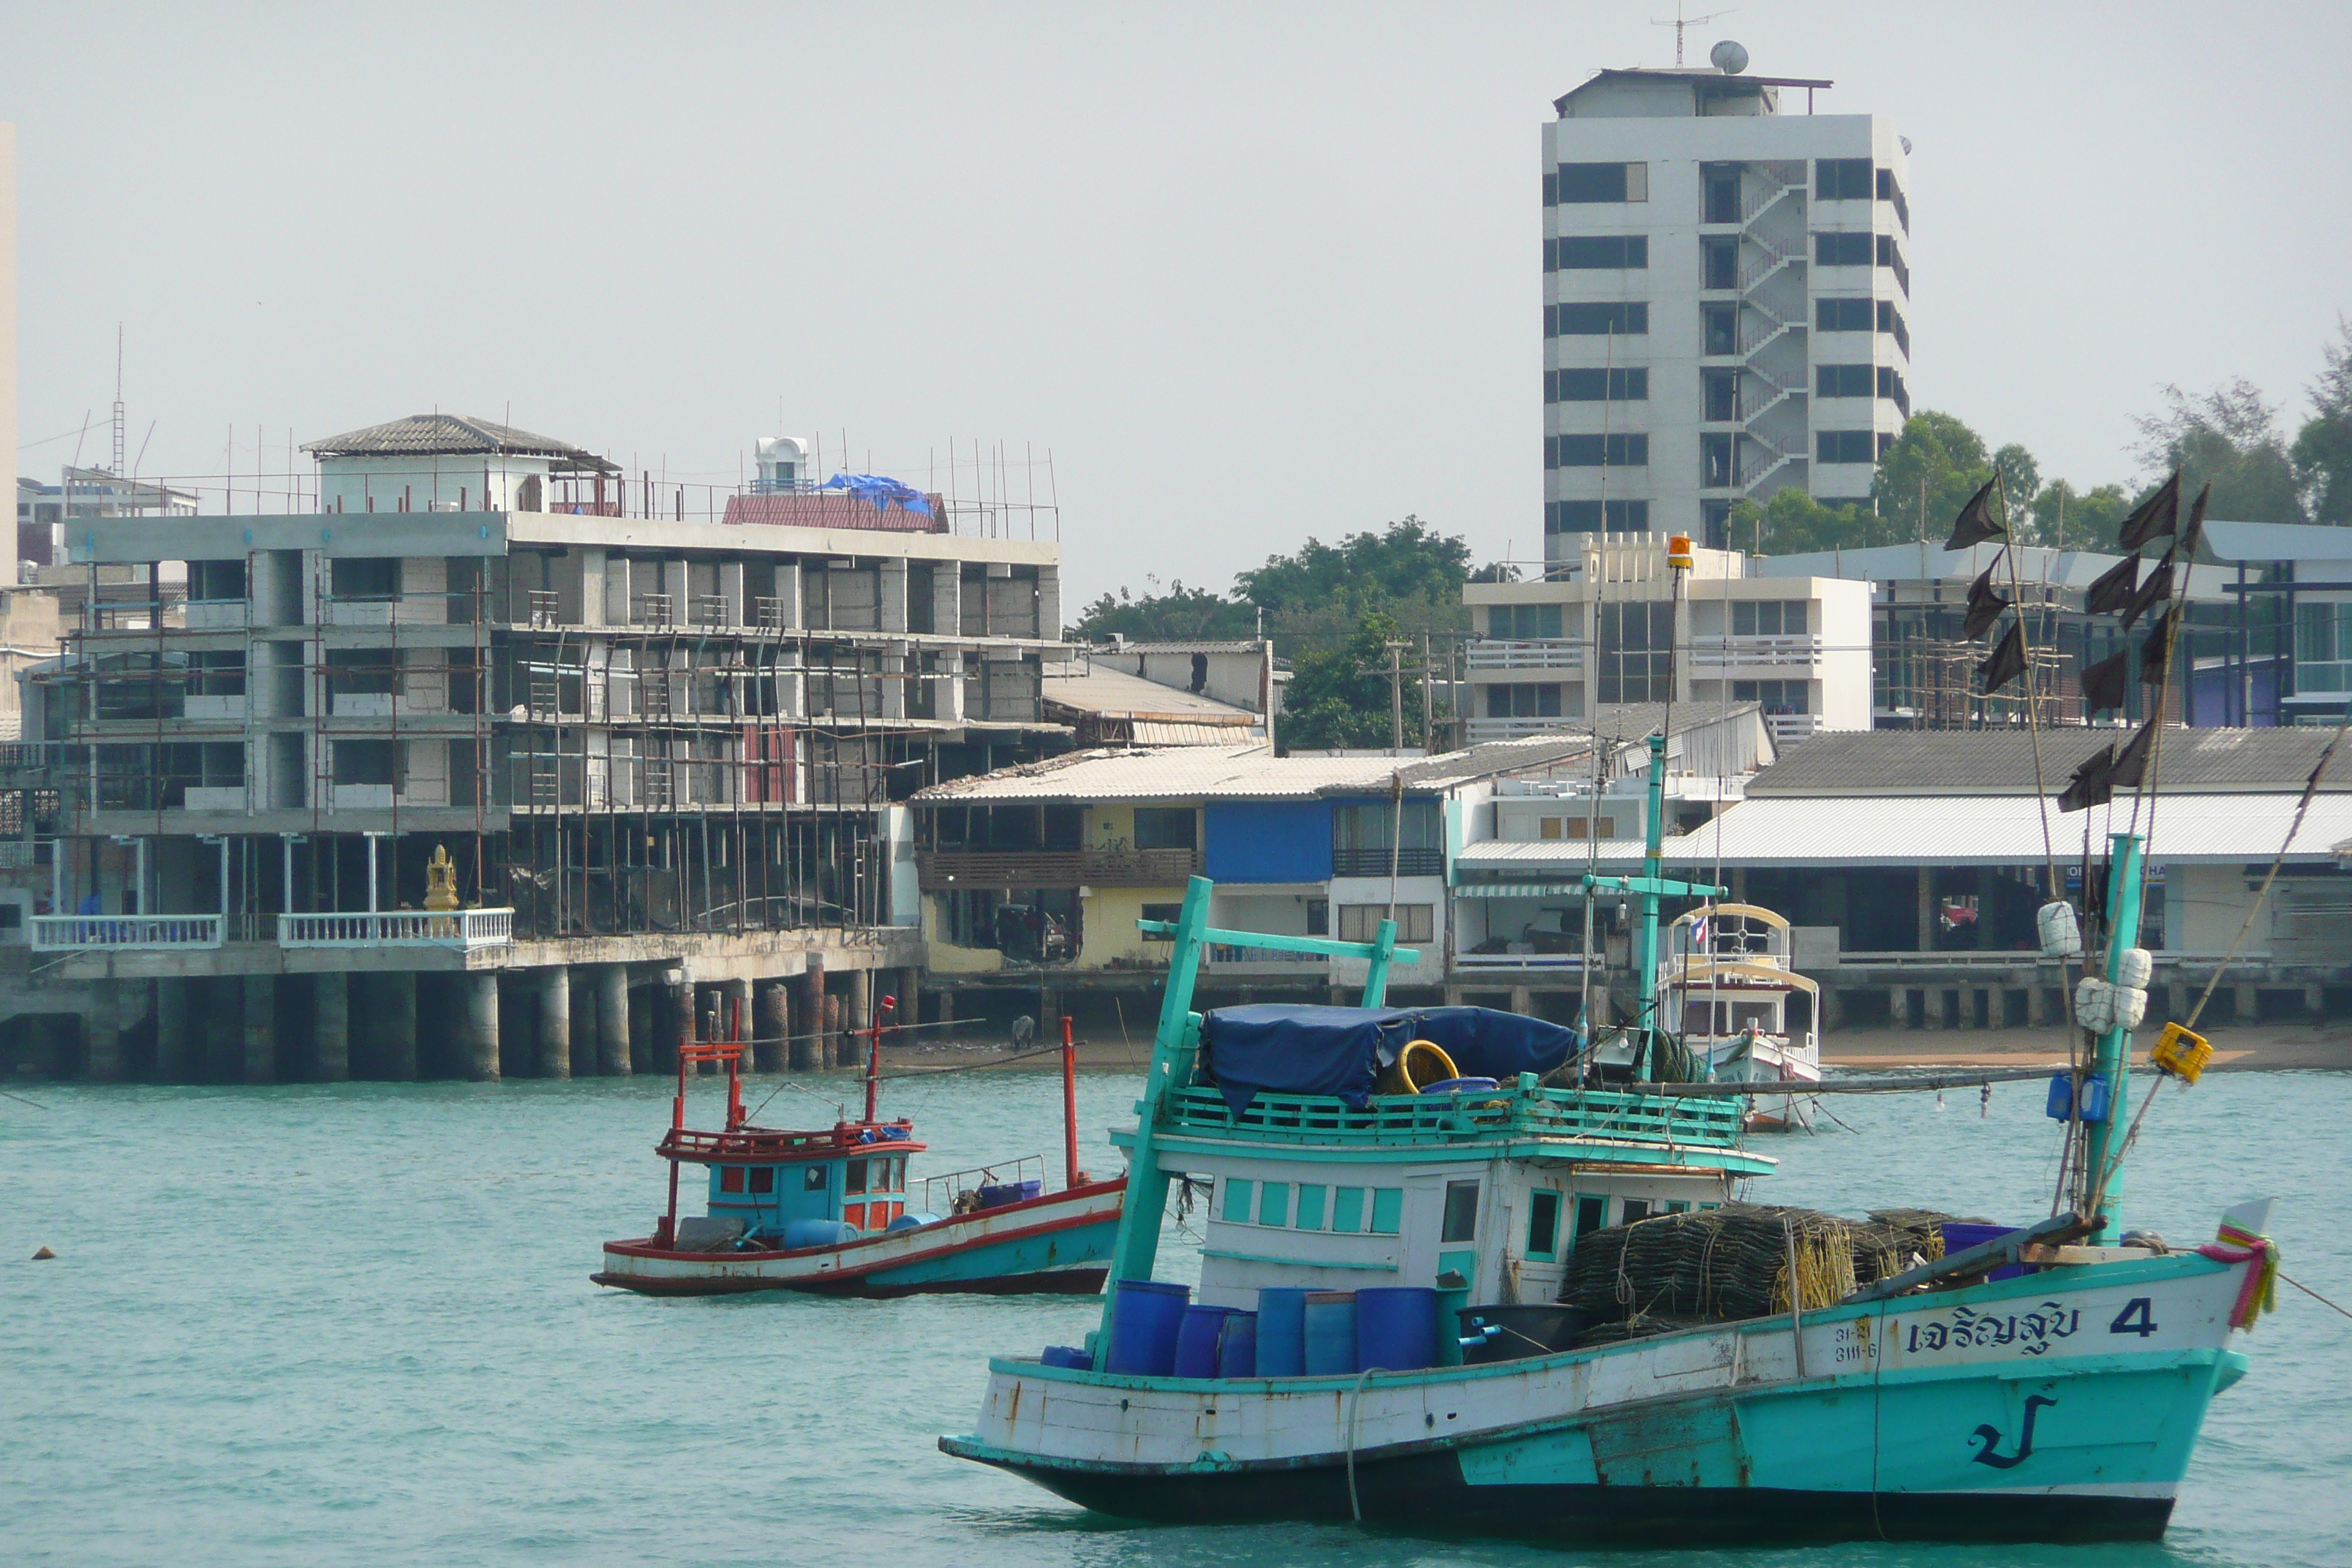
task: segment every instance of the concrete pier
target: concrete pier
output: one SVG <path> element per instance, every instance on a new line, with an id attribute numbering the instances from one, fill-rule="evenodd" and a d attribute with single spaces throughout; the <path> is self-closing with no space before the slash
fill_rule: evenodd
<path id="1" fill-rule="evenodd" d="M 570 975 L 567 967 L 552 967 L 536 972 L 537 994 L 538 1072 L 544 1079 L 567 1079 L 572 1076 Z"/>
<path id="2" fill-rule="evenodd" d="M 848 973 L 848 993 L 845 1002 L 844 1027 L 840 1036 L 842 1066 L 854 1068 L 864 1067 L 869 1042 L 861 1032 L 871 1026 L 874 1019 L 875 995 L 873 988 L 873 971 L 855 968 Z"/>
<path id="3" fill-rule="evenodd" d="M 312 976 L 313 1015 L 313 1050 L 310 1075 L 318 1081 L 331 1082 L 344 1081 L 350 1078 L 350 984 L 346 973 L 321 973 Z"/>
<path id="4" fill-rule="evenodd" d="M 466 1077 L 472 1081 L 497 1081 L 501 1078 L 498 974 L 483 970 L 460 975 L 462 993 L 461 1060 Z"/>
<path id="5" fill-rule="evenodd" d="M 740 1041 L 750 1040 L 755 1032 L 750 981 L 742 979 L 722 981 L 718 988 L 721 1038 Z M 748 1053 L 744 1066 L 748 1071 L 752 1062 Z"/>
<path id="6" fill-rule="evenodd" d="M 189 982 L 192 986 L 201 987 L 202 1004 L 200 1017 L 204 1032 L 204 1067 L 200 1082 L 234 1082 L 242 1077 L 242 986 L 235 976 L 215 976 Z"/>
<path id="7" fill-rule="evenodd" d="M 376 977 L 376 1005 L 382 1016 L 380 1060 L 382 1076 L 389 1081 L 414 1082 L 420 1078 L 417 1022 L 418 1016 L 417 974 L 413 971 L 394 971 Z"/>
<path id="8" fill-rule="evenodd" d="M 793 1044 L 793 1066 L 797 1069 L 818 1069 L 835 1064 L 829 1030 L 826 990 L 822 954 L 812 952 L 802 978 L 799 1003 L 793 1010 L 798 1016 L 800 1033 L 814 1037 Z M 808 1052 L 805 1063 L 798 1053 Z"/>
<path id="9" fill-rule="evenodd" d="M 276 1081 L 274 1041 L 275 977 L 264 974 L 250 974 L 241 977 L 241 1005 L 242 1081 L 250 1084 L 265 1084 Z"/>
<path id="10" fill-rule="evenodd" d="M 757 1070 L 765 1073 L 784 1070 L 788 1063 L 786 1039 L 790 1033 L 787 987 L 782 980 L 761 981 L 755 990 L 753 1060 Z"/>
<path id="11" fill-rule="evenodd" d="M 849 1065 L 844 1055 L 847 1047 L 845 1039 L 846 1012 L 845 997 L 838 992 L 827 991 L 823 998 L 824 1044 L 829 1064 L 835 1067 Z"/>
<path id="12" fill-rule="evenodd" d="M 627 1058 L 633 1073 L 649 1073 L 654 1070 L 655 1023 L 655 988 L 649 985 L 626 987 L 625 1001 L 628 1021 Z"/>
<path id="13" fill-rule="evenodd" d="M 664 972 L 664 989 L 667 999 L 666 1016 L 657 1026 L 656 1068 L 663 1072 L 675 1071 L 678 1064 L 677 1047 L 692 1040 L 697 1027 L 695 990 L 681 969 Z"/>
<path id="14" fill-rule="evenodd" d="M 198 1082 L 204 1078 L 202 1054 L 197 1047 L 202 1037 L 194 1025 L 200 983 L 178 977 L 165 977 L 156 981 L 157 1052 L 157 1076 L 160 1082 L 177 1084 Z"/>
<path id="15" fill-rule="evenodd" d="M 569 971 L 570 997 L 567 1010 L 572 1022 L 571 1032 L 571 1077 L 579 1078 L 599 1076 L 601 1050 L 593 969 L 575 967 Z"/>
<path id="16" fill-rule="evenodd" d="M 633 1072 L 631 998 L 628 984 L 628 971 L 624 964 L 608 964 L 597 969 L 594 979 L 594 994 L 598 1071 L 606 1076 L 628 1076 Z"/>
<path id="17" fill-rule="evenodd" d="M 121 995 L 103 996 L 84 1018 L 84 1076 L 92 1082 L 121 1082 L 128 1074 L 122 1043 Z"/>

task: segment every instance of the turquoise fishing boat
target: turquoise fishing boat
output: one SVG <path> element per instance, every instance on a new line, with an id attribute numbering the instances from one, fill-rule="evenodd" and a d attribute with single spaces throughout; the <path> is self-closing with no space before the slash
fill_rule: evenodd
<path id="1" fill-rule="evenodd" d="M 2139 837 L 2114 835 L 2105 960 L 2095 1053 L 2058 1081 L 2071 1206 L 2034 1225 L 1982 1227 L 1906 1211 L 1861 1223 L 1734 1201 L 1775 1162 L 1743 1146 L 1738 1103 L 1753 1084 L 1654 1081 L 1667 1042 L 1657 1026 L 1659 900 L 1720 892 L 1660 875 L 1664 740 L 1652 737 L 1648 857 L 1643 876 L 1595 881 L 1638 901 L 1643 1047 L 1630 1083 L 1580 1070 L 1591 1054 L 1511 1015 L 1383 1007 L 1391 965 L 1417 962 L 1385 921 L 1370 944 L 1207 928 L 1211 883 L 1195 878 L 1173 923 L 1171 977 L 1136 1126 L 1112 1137 L 1130 1156 L 1130 1195 L 1113 1250 L 1104 1320 L 1085 1345 L 994 1359 L 976 1426 L 940 1446 L 1106 1513 L 1163 1521 L 1355 1520 L 1453 1532 L 1503 1531 L 1577 1545 L 1926 1539 L 2080 1542 L 2156 1538 L 2164 1531 L 2210 1401 L 2248 1368 L 2235 1338 L 2264 1307 L 2276 1264 L 2263 1202 L 2229 1210 L 2214 1244 L 2181 1250 L 2121 1227 L 2121 1163 L 2141 886 Z M 1324 952 L 1369 964 L 1360 1008 L 1191 1010 L 1196 968 L 1207 944 Z M 1197 1290 L 1153 1279 L 1163 1206 L 1175 1180 L 1212 1189 Z M 1465 1077 L 1423 1086 L 1408 1058 L 1435 1045 Z M 2157 1057 L 2193 1082 L 2203 1043 L 2168 1034 Z M 1481 1074 L 1513 1053 L 1557 1051 L 1562 1067 Z"/>

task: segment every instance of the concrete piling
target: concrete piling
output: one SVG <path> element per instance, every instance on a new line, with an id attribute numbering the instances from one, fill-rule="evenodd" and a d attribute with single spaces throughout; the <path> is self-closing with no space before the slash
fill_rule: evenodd
<path id="1" fill-rule="evenodd" d="M 94 1082 L 120 1082 L 128 1075 L 121 1039 L 122 1023 L 116 995 L 102 994 L 83 1020 L 84 1051 L 83 1068 L 86 1078 Z"/>
<path id="2" fill-rule="evenodd" d="M 649 985 L 626 987 L 625 970 L 623 970 L 628 1030 L 626 1038 L 627 1060 L 633 1073 L 649 1073 L 654 1069 L 655 1026 L 655 988 Z"/>
<path id="3" fill-rule="evenodd" d="M 569 968 L 558 966 L 538 972 L 538 1015 L 539 1074 L 543 1078 L 567 1080 L 572 1075 L 570 985 Z"/>
<path id="4" fill-rule="evenodd" d="M 827 991 L 823 999 L 823 1047 L 829 1064 L 836 1067 L 851 1065 L 845 1058 L 845 1044 L 843 1038 L 845 1026 L 845 1005 L 844 997 L 838 993 Z"/>
<path id="5" fill-rule="evenodd" d="M 628 1076 L 634 1071 L 631 994 L 626 966 L 608 963 L 597 971 L 594 987 L 598 1069 L 606 1076 Z"/>
<path id="6" fill-rule="evenodd" d="M 203 1082 L 238 1081 L 242 1077 L 242 986 L 236 977 L 215 976 L 206 979 L 191 980 L 189 984 L 202 988 L 205 1039 Z"/>
<path id="7" fill-rule="evenodd" d="M 276 1082 L 274 1026 L 275 977 L 264 974 L 250 974 L 240 977 L 241 1006 L 242 1081 L 252 1085 Z"/>
<path id="8" fill-rule="evenodd" d="M 570 973 L 569 1015 L 573 1023 L 571 1031 L 571 1075 L 576 1079 L 599 1075 L 602 1051 L 593 970 L 574 967 Z"/>
<path id="9" fill-rule="evenodd" d="M 682 968 L 664 971 L 665 1016 L 656 1028 L 656 1062 L 658 1071 L 674 1071 L 678 1064 L 677 1047 L 692 1039 L 695 1027 L 695 993 Z"/>
<path id="10" fill-rule="evenodd" d="M 417 973 L 413 971 L 394 971 L 376 977 L 376 1004 L 382 1021 L 380 1033 L 382 1076 L 392 1082 L 415 1082 L 420 1078 L 417 1022 L 418 1015 Z"/>
<path id="11" fill-rule="evenodd" d="M 179 978 L 163 978 L 155 982 L 157 1017 L 157 1077 L 163 1083 L 190 1083 L 203 1079 L 201 1053 L 195 1048 L 199 1037 L 194 1031 L 194 999 L 192 995 L 192 982 Z"/>
<path id="12" fill-rule="evenodd" d="M 841 1034 L 841 1066 L 856 1068 L 864 1066 L 869 1040 L 860 1032 L 871 1026 L 874 1020 L 875 999 L 872 984 L 873 973 L 870 969 L 852 969 L 848 975 L 848 994 L 845 1005 L 845 1027 Z"/>
<path id="13" fill-rule="evenodd" d="M 463 1008 L 461 1037 L 461 1058 L 467 1078 L 473 1081 L 498 1081 L 501 1078 L 498 974 L 492 971 L 476 971 L 462 975 Z"/>
<path id="14" fill-rule="evenodd" d="M 820 1068 L 833 1065 L 824 970 L 821 952 L 809 952 L 806 967 L 801 978 L 801 995 L 793 1012 L 798 1016 L 800 1032 L 815 1037 L 793 1045 L 795 1054 L 806 1048 L 808 1055 L 805 1068 Z M 793 1065 L 797 1069 L 804 1067 L 796 1056 Z"/>
<path id="15" fill-rule="evenodd" d="M 317 1081 L 332 1082 L 345 1081 L 351 1075 L 350 1047 L 350 978 L 344 972 L 320 973 L 312 977 L 313 1016 L 313 1051 L 310 1075 Z"/>
<path id="16" fill-rule="evenodd" d="M 784 1070 L 788 1063 L 786 1039 L 790 1033 L 786 985 L 780 980 L 762 981 L 756 988 L 753 1027 L 755 1068 L 762 1073 Z"/>

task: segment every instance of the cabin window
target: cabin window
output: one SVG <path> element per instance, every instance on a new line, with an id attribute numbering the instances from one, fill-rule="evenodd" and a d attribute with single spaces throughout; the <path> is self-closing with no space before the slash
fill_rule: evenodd
<path id="1" fill-rule="evenodd" d="M 1220 1217 L 1228 1222 L 1245 1222 L 1249 1219 L 1253 1183 L 1247 1180 L 1229 1177 L 1224 1180 L 1223 1205 Z"/>
<path id="2" fill-rule="evenodd" d="M 1628 1199 L 1623 1201 L 1622 1215 L 1619 1224 L 1623 1225 L 1632 1225 L 1650 1217 L 1651 1205 L 1647 1200 Z"/>
<path id="3" fill-rule="evenodd" d="M 890 1173 L 889 1186 L 892 1191 L 903 1191 L 906 1185 L 906 1157 L 900 1156 L 892 1159 L 890 1163 Z"/>
<path id="4" fill-rule="evenodd" d="M 807 1192 L 822 1192 L 827 1189 L 827 1167 L 821 1164 L 809 1166 L 804 1172 L 803 1190 Z"/>
<path id="5" fill-rule="evenodd" d="M 1258 1224 L 1274 1226 L 1285 1226 L 1288 1225 L 1290 1184 L 1286 1183 L 1266 1183 L 1262 1184 L 1258 1211 Z"/>
<path id="6" fill-rule="evenodd" d="M 749 1190 L 751 1194 L 772 1194 L 775 1189 L 775 1170 L 772 1165 L 749 1168 Z"/>
<path id="7" fill-rule="evenodd" d="M 1335 1232 L 1352 1234 L 1363 1230 L 1364 1189 L 1358 1187 L 1338 1187 L 1333 1190 L 1330 1227 Z"/>
<path id="8" fill-rule="evenodd" d="M 1475 1239 L 1480 1189 L 1478 1181 L 1447 1183 L 1441 1236 L 1443 1243 L 1468 1242 Z"/>
<path id="9" fill-rule="evenodd" d="M 1370 1230 L 1377 1234 L 1398 1234 L 1401 1226 L 1402 1190 L 1399 1188 L 1373 1189 L 1371 1216 Z"/>
<path id="10" fill-rule="evenodd" d="M 1580 1195 L 1575 1201 L 1574 1226 L 1570 1239 L 1571 1247 L 1575 1240 L 1606 1226 L 1606 1197 Z"/>
<path id="11" fill-rule="evenodd" d="M 1526 1254 L 1530 1260 L 1550 1260 L 1556 1258 L 1560 1205 L 1559 1194 L 1549 1191 L 1536 1191 L 1531 1195 L 1530 1213 Z"/>
<path id="12" fill-rule="evenodd" d="M 745 1191 L 746 1173 L 743 1167 L 727 1166 L 720 1169 L 720 1192 L 731 1194 L 740 1194 Z"/>
<path id="13" fill-rule="evenodd" d="M 1324 1228 L 1326 1201 L 1328 1189 L 1318 1184 L 1299 1184 L 1296 1210 L 1296 1228 L 1318 1231 Z"/>
<path id="14" fill-rule="evenodd" d="M 1690 1205 L 1686 1201 L 1668 1201 L 1664 1205 L 1664 1212 L 1668 1214 L 1685 1213 L 1689 1211 Z"/>
<path id="15" fill-rule="evenodd" d="M 856 1194 L 864 1193 L 866 1188 L 867 1163 L 860 1159 L 846 1162 L 844 1191 L 845 1194 Z"/>

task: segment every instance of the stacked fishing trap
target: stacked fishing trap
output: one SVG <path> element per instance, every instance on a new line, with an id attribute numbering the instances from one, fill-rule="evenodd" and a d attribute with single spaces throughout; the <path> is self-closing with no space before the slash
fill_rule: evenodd
<path id="1" fill-rule="evenodd" d="M 1803 1208 L 1728 1205 L 1708 1210 L 1670 1214 L 1591 1233 L 1578 1239 L 1560 1299 L 1595 1325 L 1626 1324 L 1630 1329 L 1768 1316 L 1790 1310 L 1792 1295 L 1804 1311 L 1826 1308 L 1864 1285 L 1942 1256 L 1941 1214 L 1914 1209 L 1874 1210 L 1864 1223 Z"/>

